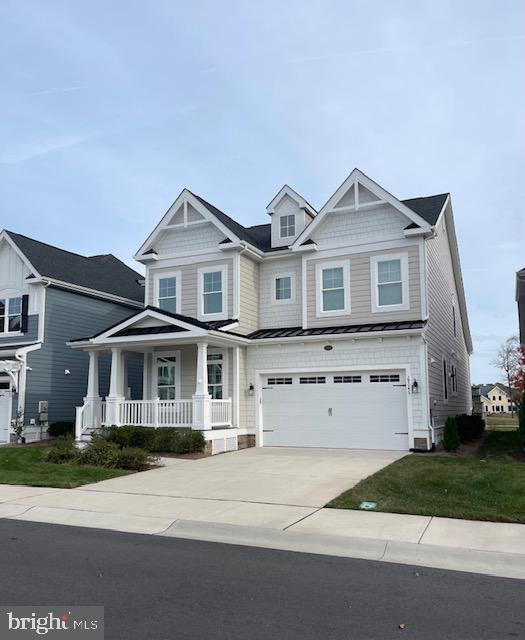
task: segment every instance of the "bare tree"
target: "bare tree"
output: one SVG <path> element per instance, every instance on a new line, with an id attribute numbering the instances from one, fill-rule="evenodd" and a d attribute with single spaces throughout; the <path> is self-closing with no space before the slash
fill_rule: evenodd
<path id="1" fill-rule="evenodd" d="M 520 360 L 521 356 L 520 349 L 520 342 L 517 336 L 511 336 L 499 346 L 496 356 L 491 362 L 492 365 L 504 372 L 510 392 L 511 408 L 512 416 L 515 412 L 512 392 L 513 390 L 511 385 L 517 374 L 520 366 Z"/>

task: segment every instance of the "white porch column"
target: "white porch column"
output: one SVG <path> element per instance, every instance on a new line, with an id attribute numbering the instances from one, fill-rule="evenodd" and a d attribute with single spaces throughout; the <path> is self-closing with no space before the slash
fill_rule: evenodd
<path id="1" fill-rule="evenodd" d="M 232 404 L 232 422 L 234 427 L 239 427 L 240 393 L 239 394 L 240 386 L 240 347 L 236 346 L 233 349 L 233 360 L 232 375 L 233 381 Z"/>
<path id="2" fill-rule="evenodd" d="M 121 348 L 111 348 L 112 355 L 109 394 L 106 399 L 106 421 L 107 425 L 119 425 L 119 410 L 120 404 L 124 399 L 123 394 L 123 373 L 122 352 Z"/>
<path id="3" fill-rule="evenodd" d="M 99 373 L 98 369 L 99 357 L 99 352 L 95 351 L 89 351 L 89 359 L 88 378 L 87 393 L 84 399 L 84 404 L 90 405 L 85 409 L 86 413 L 86 422 L 93 427 L 100 427 L 100 408 L 99 383 Z"/>
<path id="4" fill-rule="evenodd" d="M 198 342 L 197 347 L 196 389 L 193 398 L 193 423 L 192 428 L 198 430 L 206 430 L 211 428 L 211 397 L 208 392 L 207 342 Z"/>

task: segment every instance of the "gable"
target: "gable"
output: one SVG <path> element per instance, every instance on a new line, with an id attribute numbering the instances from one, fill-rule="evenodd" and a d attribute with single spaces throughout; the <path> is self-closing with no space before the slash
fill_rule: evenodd
<path id="1" fill-rule="evenodd" d="M 7 294 L 8 291 L 24 293 L 28 293 L 28 284 L 26 279 L 31 273 L 29 266 L 7 241 L 4 238 L 0 243 L 0 298 L 3 291 Z"/>
<path id="2" fill-rule="evenodd" d="M 207 221 L 203 221 L 202 223 L 174 228 L 163 229 L 155 241 L 152 245 L 152 249 L 161 257 L 164 255 L 169 255 L 191 251 L 198 251 L 209 248 L 211 249 L 216 248 L 218 244 L 227 237 L 211 223 Z"/>

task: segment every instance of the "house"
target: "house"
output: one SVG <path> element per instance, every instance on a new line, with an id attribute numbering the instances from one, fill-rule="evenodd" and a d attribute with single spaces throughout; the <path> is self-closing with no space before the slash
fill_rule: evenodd
<path id="1" fill-rule="evenodd" d="M 517 392 L 498 382 L 499 383 L 480 385 L 480 396 L 483 412 L 487 414 L 492 413 L 511 413 L 516 410 Z"/>
<path id="2" fill-rule="evenodd" d="M 520 337 L 521 345 L 525 347 L 525 268 L 517 272 L 516 277 L 516 299 L 518 306 Z"/>
<path id="3" fill-rule="evenodd" d="M 68 344 L 91 354 L 86 400 L 77 413 L 77 438 L 83 438 L 102 423 L 186 427 L 202 430 L 211 453 L 252 445 L 407 450 L 411 448 L 427 449 L 440 440 L 446 416 L 471 411 L 469 356 L 472 350 L 450 194 L 399 200 L 356 168 L 319 211 L 286 184 L 266 206 L 267 224 L 245 227 L 190 190 L 184 189 L 134 256 L 146 269 L 146 305 L 131 318 Z M 144 356 L 144 397 L 137 402 L 124 399 L 125 359 L 131 353 Z M 101 399 L 98 392 L 98 357 L 111 353 L 111 383 L 108 397 Z"/>
<path id="4" fill-rule="evenodd" d="M 111 323 L 123 320 L 144 306 L 144 289 L 138 281 L 142 277 L 111 254 L 85 257 L 51 246 L 19 234 L 4 230 L 0 232 L 0 443 L 12 440 L 12 421 L 19 419 L 25 424 L 24 436 L 28 442 L 45 437 L 48 423 L 74 420 L 75 406 L 82 402 L 88 368 L 88 356 L 82 352 L 74 352 L 66 346 L 66 339 L 99 330 Z M 136 360 L 130 363 L 132 386 L 137 397 L 141 397 L 142 362 Z M 101 385 L 107 387 L 109 361 L 101 364 Z"/>

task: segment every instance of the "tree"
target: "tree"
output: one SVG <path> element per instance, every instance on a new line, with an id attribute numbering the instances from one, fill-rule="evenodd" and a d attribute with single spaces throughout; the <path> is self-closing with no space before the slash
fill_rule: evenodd
<path id="1" fill-rule="evenodd" d="M 505 374 L 506 379 L 510 392 L 512 402 L 512 395 L 513 383 L 520 368 L 520 361 L 521 357 L 519 340 L 517 336 L 511 336 L 498 347 L 497 355 L 491 363 Z M 514 414 L 514 404 L 512 404 L 512 414 Z"/>
<path id="2" fill-rule="evenodd" d="M 520 347 L 519 350 L 520 354 L 520 358 L 518 368 L 513 380 L 513 385 L 516 390 L 521 398 L 524 398 L 525 394 L 525 347 Z M 523 401 L 522 406 L 523 408 Z"/>
<path id="3" fill-rule="evenodd" d="M 460 444 L 460 439 L 457 425 L 456 421 L 453 416 L 448 416 L 445 423 L 443 438 L 443 444 L 444 448 L 448 451 L 455 451 L 459 448 Z"/>

